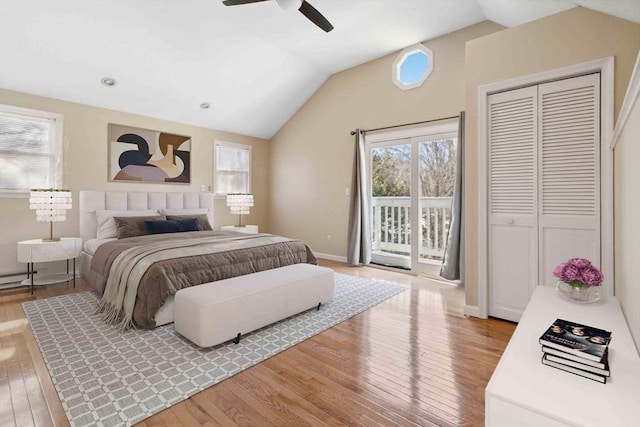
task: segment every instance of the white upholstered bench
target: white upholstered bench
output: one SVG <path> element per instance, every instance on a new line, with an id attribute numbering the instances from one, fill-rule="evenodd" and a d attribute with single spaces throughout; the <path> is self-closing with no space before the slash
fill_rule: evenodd
<path id="1" fill-rule="evenodd" d="M 210 347 L 235 338 L 235 343 L 239 342 L 240 336 L 308 309 L 317 307 L 333 298 L 335 282 L 333 270 L 308 264 L 296 264 L 195 286 L 179 290 L 175 296 L 174 316 L 175 330 L 182 335 L 201 347 Z"/>

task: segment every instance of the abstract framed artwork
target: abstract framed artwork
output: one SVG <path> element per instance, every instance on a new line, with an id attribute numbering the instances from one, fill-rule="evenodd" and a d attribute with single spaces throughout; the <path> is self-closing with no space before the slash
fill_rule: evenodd
<path id="1" fill-rule="evenodd" d="M 119 181 L 149 183 L 167 183 L 190 184 L 190 177 L 191 137 L 109 123 L 108 128 L 109 154 L 109 181 Z"/>

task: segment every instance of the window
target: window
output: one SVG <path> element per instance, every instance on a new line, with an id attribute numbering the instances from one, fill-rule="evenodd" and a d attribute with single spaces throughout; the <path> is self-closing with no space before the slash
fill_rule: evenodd
<path id="1" fill-rule="evenodd" d="M 27 192 L 33 188 L 60 188 L 62 184 L 63 167 L 62 156 L 62 115 L 58 114 L 4 105 L 0 105 L 0 192 L 6 194 L 18 194 Z"/>
<path id="2" fill-rule="evenodd" d="M 216 141 L 214 152 L 214 190 L 216 195 L 225 195 L 228 193 L 250 193 L 251 161 L 251 146 L 247 145 Z"/>
<path id="3" fill-rule="evenodd" d="M 431 73 L 433 69 L 433 55 L 432 51 L 421 44 L 404 49 L 393 63 L 393 81 L 399 88 L 404 90 L 411 89 L 421 86 Z"/>
<path id="4" fill-rule="evenodd" d="M 371 233 L 372 262 L 383 265 L 408 269 L 415 273 L 438 277 L 446 246 L 449 227 L 456 169 L 457 123 L 446 123 L 417 128 L 403 129 L 367 135 L 368 176 L 371 213 Z"/>

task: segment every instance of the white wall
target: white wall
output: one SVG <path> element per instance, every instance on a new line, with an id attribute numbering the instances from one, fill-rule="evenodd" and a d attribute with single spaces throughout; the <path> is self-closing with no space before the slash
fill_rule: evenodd
<path id="1" fill-rule="evenodd" d="M 640 259 L 640 95 L 636 100 L 615 147 L 615 178 L 616 184 L 615 203 L 615 293 L 621 303 L 623 311 L 635 341 L 636 347 L 640 352 L 640 277 L 638 266 Z"/>

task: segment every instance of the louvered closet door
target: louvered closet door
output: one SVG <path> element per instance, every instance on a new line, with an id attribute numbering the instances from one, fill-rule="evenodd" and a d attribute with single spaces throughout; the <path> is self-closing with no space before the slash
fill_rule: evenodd
<path id="1" fill-rule="evenodd" d="M 542 284 L 552 286 L 558 280 L 551 275 L 556 265 L 572 257 L 585 257 L 600 267 L 600 106 L 599 73 L 585 76 L 539 85 L 539 143 L 540 159 L 538 172 L 540 177 L 539 194 L 539 276 Z"/>
<path id="2" fill-rule="evenodd" d="M 538 127 L 537 122 L 538 100 L 536 86 L 489 96 L 488 126 L 489 165 L 489 243 L 489 314 L 504 319 L 518 321 L 537 283 L 538 270 L 536 260 L 538 255 L 537 242 L 537 155 L 536 151 Z"/>

